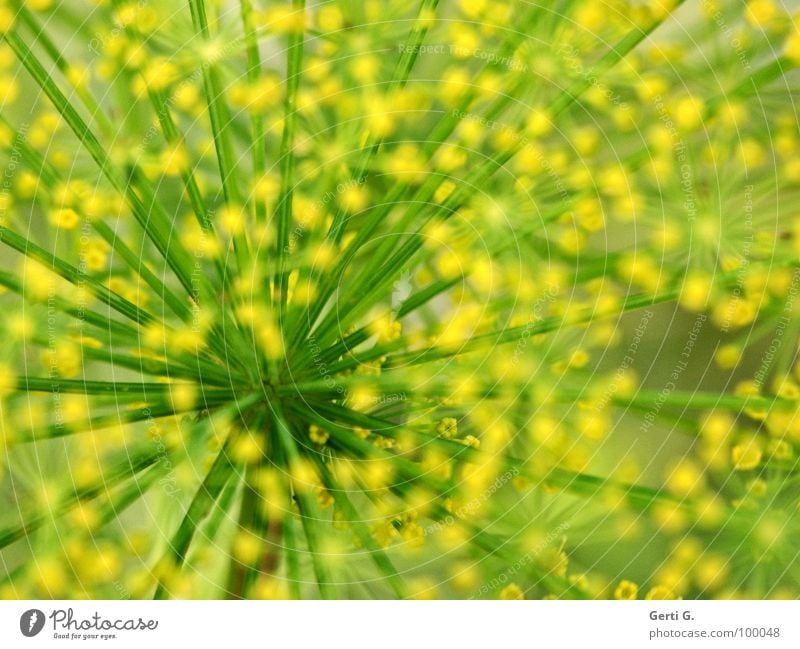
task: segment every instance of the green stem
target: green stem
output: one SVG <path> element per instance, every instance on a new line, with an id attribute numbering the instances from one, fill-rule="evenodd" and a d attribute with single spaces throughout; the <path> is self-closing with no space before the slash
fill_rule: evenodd
<path id="1" fill-rule="evenodd" d="M 336 483 L 327 465 L 316 456 L 315 461 L 322 477 L 323 483 L 334 499 L 337 507 L 346 517 L 345 521 L 352 527 L 357 537 L 366 550 L 379 571 L 383 573 L 389 585 L 397 597 L 403 599 L 407 597 L 407 590 L 396 568 L 387 554 L 377 543 L 345 492 Z"/>
<path id="2" fill-rule="evenodd" d="M 228 454 L 229 448 L 227 443 L 220 451 L 202 483 L 196 492 L 182 521 L 171 540 L 166 554 L 163 560 L 168 570 L 181 568 L 184 562 L 197 528 L 208 515 L 226 485 L 234 472 L 234 466 L 231 462 Z M 167 599 L 170 595 L 167 584 L 162 580 L 158 584 L 153 599 Z"/>
<path id="3" fill-rule="evenodd" d="M 418 57 L 420 46 L 428 32 L 427 21 L 421 19 L 427 14 L 434 11 L 439 4 L 439 0 L 423 0 L 420 4 L 415 22 L 406 42 L 408 46 L 404 48 L 388 87 L 390 92 L 395 89 L 404 87 Z M 359 161 L 356 166 L 357 170 L 352 179 L 359 180 L 366 175 L 370 163 L 379 150 L 382 143 L 382 138 L 376 138 L 370 135 L 362 149 Z M 339 243 L 344 233 L 346 210 L 339 206 L 333 220 L 327 237 L 334 242 Z"/>
<path id="4" fill-rule="evenodd" d="M 671 496 L 665 492 L 636 485 L 631 485 L 600 477 L 554 467 L 545 476 L 532 474 L 524 461 L 510 456 L 498 458 L 505 469 L 516 469 L 523 475 L 527 475 L 541 484 L 555 485 L 570 492 L 587 496 L 600 494 L 605 488 L 612 488 L 626 494 L 630 501 L 645 509 L 662 500 L 672 500 Z M 397 428 L 396 424 L 333 404 L 314 401 L 314 409 L 308 411 L 308 418 L 328 431 L 343 443 L 352 448 L 357 446 L 362 453 L 375 448 L 370 442 L 358 438 L 350 429 L 332 423 L 338 420 L 352 426 L 380 430 L 382 434 L 391 436 Z M 418 429 L 417 434 L 446 451 L 453 457 L 458 457 L 466 461 L 480 461 L 486 459 L 486 452 L 462 444 L 454 440 L 449 440 Z M 420 477 L 438 490 L 445 491 L 449 488 L 439 481 L 432 483 L 427 475 L 421 473 L 418 466 L 397 456 L 391 455 L 392 462 L 402 466 L 406 475 Z"/>
<path id="5" fill-rule="evenodd" d="M 424 241 L 426 225 L 437 217 L 446 218 L 461 206 L 500 169 L 504 167 L 523 147 L 527 140 L 520 138 L 510 150 L 498 152 L 477 167 L 442 205 L 434 207 L 419 226 L 394 255 L 377 254 L 357 272 L 352 281 L 359 289 L 353 293 L 355 297 L 344 306 L 344 311 L 350 315 L 357 304 L 364 311 L 364 304 L 370 305 L 375 296 L 383 294 L 396 278 Z M 659 26 L 667 16 L 654 21 L 646 30 L 635 28 L 608 51 L 593 68 L 591 75 L 585 75 L 550 103 L 549 110 L 553 116 L 558 114 L 576 102 L 583 93 L 612 68 Z M 438 185 L 435 177 L 424 186 L 425 194 L 409 208 L 413 215 L 421 213 Z M 326 331 L 339 313 L 338 309 L 335 314 L 329 316 L 318 326 Z M 309 320 L 312 324 L 321 311 L 321 307 Z M 360 290 L 364 286 L 369 286 L 373 289 L 367 294 Z M 686 1 L 678 0 L 676 7 Z M 381 277 L 377 284 L 374 277 Z"/>
<path id="6" fill-rule="evenodd" d="M 281 175 L 281 184 L 277 207 L 277 251 L 278 263 L 276 284 L 281 316 L 284 312 L 287 300 L 288 274 L 285 269 L 289 251 L 289 233 L 292 217 L 294 186 L 294 146 L 297 123 L 297 94 L 301 80 L 305 37 L 304 31 L 296 30 L 290 35 L 287 50 L 287 66 L 286 91 L 284 105 L 284 124 L 279 156 Z M 305 12 L 305 0 L 293 0 L 293 10 Z"/>
<path id="7" fill-rule="evenodd" d="M 202 65 L 202 71 L 211 126 L 225 203 L 236 208 L 243 208 L 242 196 L 237 183 L 237 175 L 233 145 L 229 135 L 229 129 L 233 123 L 214 64 L 210 63 Z M 204 0 L 189 0 L 193 24 L 196 32 L 204 42 L 210 41 L 210 33 Z M 240 234 L 234 237 L 234 246 L 240 270 L 245 268 L 248 252 L 246 235 Z"/>
<path id="8" fill-rule="evenodd" d="M 360 439 L 349 430 L 332 423 L 330 419 L 321 417 L 322 411 L 316 410 L 308 417 L 314 421 L 320 422 L 331 435 L 335 442 L 345 450 L 365 458 L 381 458 L 389 460 L 400 469 L 399 473 L 406 479 L 389 487 L 402 499 L 406 498 L 406 489 L 415 482 L 421 482 L 444 498 L 452 489 L 448 483 L 431 478 L 429 474 L 421 470 L 418 465 L 378 449 L 368 441 Z M 518 557 L 507 550 L 508 540 L 498 538 L 475 525 L 466 523 L 466 527 L 470 530 L 472 542 L 487 552 L 489 556 L 496 555 L 509 561 L 516 561 Z M 582 599 L 587 596 L 582 590 L 564 579 L 552 574 L 534 561 L 534 567 L 541 582 L 552 592 L 560 592 L 571 597 Z M 579 480 L 584 491 L 588 487 L 587 495 L 595 495 L 611 483 L 604 481 L 584 480 L 585 476 L 568 473 L 566 486 L 574 488 L 573 483 Z M 441 505 L 434 504 L 434 519 L 445 520 L 452 519 L 452 514 Z M 481 457 L 481 452 L 461 445 L 451 440 L 441 440 L 461 447 L 459 451 L 468 448 L 467 457 L 477 460 Z M 564 477 L 556 469 L 547 477 L 551 484 L 557 484 Z M 522 462 L 506 459 L 505 464 L 518 470 L 525 467 Z M 653 502 L 650 494 L 646 494 L 649 503 Z M 637 487 L 634 495 L 638 496 L 641 489 Z"/>
<path id="9" fill-rule="evenodd" d="M 147 209 L 133 189 L 133 185 L 125 179 L 114 167 L 110 158 L 94 134 L 77 111 L 67 99 L 30 49 L 15 31 L 6 33 L 3 37 L 39 86 L 45 93 L 98 166 L 102 173 L 120 195 L 125 197 L 142 229 L 157 249 L 189 295 L 194 295 L 192 280 L 192 265 L 190 257 L 170 233 L 172 228 L 161 209 Z"/>
<path id="10" fill-rule="evenodd" d="M 139 324 L 145 325 L 158 322 L 155 316 L 143 310 L 96 281 L 88 277 L 84 271 L 75 267 L 45 250 L 24 237 L 0 225 L 0 241 L 28 257 L 44 265 L 45 267 L 77 287 L 85 287 L 98 299 L 129 319 Z"/>
<path id="11" fill-rule="evenodd" d="M 163 383 L 99 381 L 90 381 L 79 379 L 64 379 L 53 377 L 42 377 L 22 376 L 17 379 L 16 390 L 28 392 L 58 393 L 99 395 L 107 394 L 119 397 L 127 396 L 168 395 L 170 391 L 177 384 Z M 234 394 L 230 389 L 203 390 L 203 396 L 213 399 L 218 398 L 233 398 Z"/>
<path id="12" fill-rule="evenodd" d="M 245 38 L 247 58 L 247 77 L 250 84 L 257 84 L 261 79 L 262 67 L 258 44 L 252 0 L 240 0 L 241 14 Z M 252 156 L 253 176 L 257 181 L 263 177 L 266 167 L 266 144 L 265 121 L 264 115 L 259 111 L 250 111 L 250 120 L 252 135 Z M 261 201 L 255 201 L 255 215 L 257 223 L 265 223 L 267 215 L 266 205 Z"/>
<path id="13" fill-rule="evenodd" d="M 30 11 L 21 3 L 15 0 L 15 8 L 21 21 L 33 32 L 34 42 L 40 44 L 47 55 L 53 62 L 61 73 L 66 77 L 69 71 L 69 65 L 54 42 L 49 37 L 43 27 Z M 92 95 L 85 88 L 73 86 L 77 95 L 89 111 L 93 119 L 97 120 L 101 129 L 107 134 L 114 133 L 114 128 Z"/>
<path id="14" fill-rule="evenodd" d="M 12 525 L 0 530 L 0 550 L 14 542 L 26 538 L 48 521 L 66 514 L 82 502 L 107 494 L 108 490 L 131 476 L 135 476 L 164 459 L 164 451 L 151 444 L 133 448 L 128 448 L 103 462 L 103 474 L 100 480 L 88 486 L 72 490 L 61 498 L 59 502 L 51 508 L 38 508 L 22 514 L 22 523 Z"/>
<path id="15" fill-rule="evenodd" d="M 11 445 L 42 441 L 85 432 L 93 432 L 117 427 L 121 424 L 127 424 L 175 416 L 182 413 L 170 405 L 150 405 L 132 410 L 120 410 L 112 414 L 95 416 L 79 422 L 59 421 L 53 424 L 26 430 L 16 433 L 7 443 Z"/>
<path id="16" fill-rule="evenodd" d="M 58 311 L 66 314 L 80 321 L 85 322 L 97 328 L 104 333 L 109 335 L 110 340 L 116 338 L 135 344 L 139 335 L 137 329 L 124 322 L 112 319 L 98 312 L 76 306 L 73 302 L 56 295 L 48 299 L 50 305 Z M 24 283 L 19 280 L 14 274 L 0 270 L 0 285 L 26 298 Z M 37 303 L 31 299 L 31 303 Z"/>
<path id="17" fill-rule="evenodd" d="M 161 297 L 174 313 L 183 319 L 187 319 L 189 311 L 186 302 L 180 298 L 164 284 L 156 274 L 152 272 L 146 264 L 141 263 L 141 259 L 104 221 L 84 215 L 89 221 L 92 227 L 126 263 L 130 269 L 136 269 L 136 273 L 143 278 L 157 296 Z M 21 138 L 17 137 L 14 141 L 18 143 L 25 162 L 33 171 L 38 171 L 40 179 L 54 186 L 61 181 L 60 175 L 40 154 Z M 0 122 L 10 126 L 7 120 L 0 115 Z"/>
<path id="18" fill-rule="evenodd" d="M 315 499 L 308 492 L 306 488 L 302 487 L 295 492 L 302 523 L 308 546 L 316 579 L 320 594 L 323 599 L 336 599 L 336 593 L 328 564 L 328 558 L 322 554 L 321 541 L 324 535 L 320 527 L 323 518 Z M 288 422 L 278 404 L 273 404 L 273 417 L 278 439 L 285 454 L 290 471 L 300 462 L 300 453 Z"/>

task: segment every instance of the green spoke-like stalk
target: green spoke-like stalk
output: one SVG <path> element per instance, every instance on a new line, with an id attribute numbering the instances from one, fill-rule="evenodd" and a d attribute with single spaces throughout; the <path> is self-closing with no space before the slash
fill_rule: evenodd
<path id="1" fill-rule="evenodd" d="M 300 84 L 302 72 L 305 34 L 303 30 L 295 29 L 289 37 L 287 48 L 287 63 L 286 84 L 283 115 L 283 128 L 279 156 L 281 178 L 280 191 L 275 211 L 277 222 L 277 250 L 278 266 L 274 289 L 277 294 L 281 313 L 285 310 L 289 278 L 285 271 L 286 258 L 288 254 L 290 224 L 293 212 L 296 124 L 297 120 L 297 95 Z M 306 0 L 293 0 L 292 7 L 296 13 L 304 13 Z"/>
<path id="2" fill-rule="evenodd" d="M 792 92 L 800 48 L 797 20 L 776 2 L 716 3 L 652 2 L 421 0 L 417 2 L 132 2 L 117 0 L 89 5 L 11 0 L 0 6 L 0 464 L 0 598 L 463 598 L 666 599 L 795 597 L 800 589 L 791 541 L 800 533 L 796 499 L 800 462 L 800 219 L 800 140 Z"/>
<path id="3" fill-rule="evenodd" d="M 21 38 L 16 33 L 8 33 L 4 37 L 33 78 L 47 95 L 83 145 L 97 164 L 103 174 L 117 191 L 127 199 L 140 225 L 179 279 L 184 288 L 191 294 L 192 290 L 191 274 L 188 254 L 168 236 L 171 226 L 164 219 L 164 214 L 154 210 L 156 214 L 149 212 L 134 190 L 132 184 L 125 180 L 113 167 L 110 159 L 95 136 L 49 75 L 35 56 Z"/>

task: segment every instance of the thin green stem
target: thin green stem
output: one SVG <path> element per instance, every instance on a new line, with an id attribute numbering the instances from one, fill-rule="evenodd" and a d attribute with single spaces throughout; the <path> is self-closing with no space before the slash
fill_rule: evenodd
<path id="1" fill-rule="evenodd" d="M 93 279 L 88 277 L 83 269 L 79 269 L 45 250 L 24 237 L 0 225 L 0 241 L 21 253 L 27 257 L 40 263 L 48 269 L 79 288 L 85 288 L 99 300 L 129 319 L 139 324 L 147 324 L 159 322 L 156 317 L 140 308 Z"/>
<path id="2" fill-rule="evenodd" d="M 320 594 L 323 599 L 336 599 L 336 593 L 328 564 L 328 557 L 323 554 L 321 543 L 324 534 L 319 526 L 323 519 L 315 498 L 307 492 L 307 487 L 301 487 L 295 491 L 300 515 Z M 273 417 L 278 439 L 286 456 L 290 471 L 300 462 L 300 453 L 290 426 L 278 404 L 273 404 Z"/>
<path id="3" fill-rule="evenodd" d="M 211 126 L 225 203 L 238 209 L 243 207 L 242 196 L 238 186 L 235 154 L 230 136 L 230 129 L 233 124 L 214 62 L 203 65 L 202 71 Z M 193 24 L 196 32 L 204 42 L 208 42 L 211 38 L 205 4 L 205 0 L 189 0 Z M 234 246 L 240 270 L 245 268 L 249 253 L 246 234 L 235 234 L 234 239 Z"/>
<path id="4" fill-rule="evenodd" d="M 406 41 L 407 45 L 404 49 L 389 83 L 389 94 L 395 89 L 404 87 L 417 60 L 421 45 L 429 29 L 428 24 L 429 18 L 438 6 L 440 0 L 422 0 L 418 9 L 417 17 Z M 383 139 L 374 137 L 370 133 L 362 149 L 353 179 L 358 180 L 362 179 L 367 173 L 370 163 L 380 149 Z M 335 214 L 327 238 L 338 244 L 344 233 L 346 211 L 340 206 Z"/>
<path id="5" fill-rule="evenodd" d="M 63 495 L 56 504 L 49 508 L 38 507 L 22 515 L 22 522 L 0 529 L 0 550 L 14 542 L 28 537 L 48 521 L 63 516 L 83 502 L 98 497 L 105 496 L 110 489 L 132 476 L 137 476 L 150 467 L 162 461 L 165 457 L 163 449 L 158 449 L 152 444 L 126 449 L 105 460 L 103 465 L 102 478 L 85 487 L 76 488 Z"/>
<path id="6" fill-rule="evenodd" d="M 498 152 L 477 167 L 440 206 L 432 208 L 415 233 L 405 241 L 394 255 L 377 254 L 357 272 L 351 282 L 359 289 L 368 285 L 373 289 L 366 294 L 361 290 L 354 291 L 354 298 L 344 305 L 344 311 L 351 315 L 358 304 L 363 312 L 374 300 L 374 295 L 383 294 L 421 246 L 425 237 L 425 226 L 437 217 L 447 218 L 461 206 L 500 169 L 504 167 L 524 146 L 526 140 L 520 137 L 509 150 Z M 660 25 L 667 16 L 654 20 L 646 29 L 635 28 L 609 50 L 592 69 L 591 74 L 582 77 L 550 103 L 549 110 L 552 116 L 559 114 L 578 100 L 582 94 L 618 63 Z M 409 209 L 415 215 L 422 212 L 429 202 L 438 183 L 431 182 L 421 200 L 414 201 Z M 329 315 L 319 326 L 324 330 L 329 329 L 339 315 L 338 311 Z M 316 318 L 313 312 L 309 320 L 312 325 Z M 685 0 L 679 0 L 677 7 Z M 379 283 L 373 280 L 379 276 Z"/>
<path id="7" fill-rule="evenodd" d="M 84 215 L 92 227 L 109 245 L 120 258 L 125 261 L 129 268 L 137 273 L 177 316 L 184 319 L 188 318 L 189 311 L 186 302 L 180 298 L 161 281 L 129 246 L 102 220 Z M 61 181 L 60 175 L 40 154 L 21 138 L 17 137 L 15 141 L 23 155 L 24 162 L 33 170 L 38 172 L 40 179 L 54 186 Z M 1 115 L 0 122 L 10 125 Z"/>
<path id="8" fill-rule="evenodd" d="M 48 298 L 50 305 L 56 310 L 95 327 L 109 336 L 109 341 L 119 340 L 130 343 L 138 340 L 138 330 L 124 322 L 113 319 L 98 312 L 76 305 L 71 301 L 56 295 Z M 0 285 L 12 291 L 36 304 L 38 300 L 32 299 L 26 294 L 24 283 L 20 281 L 15 274 L 0 270 Z"/>
<path id="9" fill-rule="evenodd" d="M 294 151 L 297 122 L 297 96 L 302 74 L 305 35 L 304 30 L 294 30 L 289 37 L 287 48 L 287 65 L 286 88 L 284 103 L 284 123 L 279 155 L 281 182 L 276 212 L 277 216 L 277 252 L 278 264 L 275 285 L 282 319 L 286 306 L 288 287 L 288 275 L 286 271 L 286 263 L 289 253 L 289 231 L 293 213 L 294 177 L 295 156 Z M 293 0 L 293 11 L 305 12 L 305 0 Z"/>
<path id="10" fill-rule="evenodd" d="M 395 566 L 384 550 L 378 545 L 366 524 L 360 518 L 356 509 L 348 497 L 346 492 L 338 486 L 328 466 L 315 456 L 315 461 L 322 478 L 324 486 L 333 497 L 337 507 L 346 517 L 345 521 L 352 527 L 357 537 L 368 553 L 378 569 L 385 577 L 390 587 L 398 598 L 403 598 L 407 597 L 407 590 Z"/>
<path id="11" fill-rule="evenodd" d="M 257 84 L 261 79 L 262 68 L 252 0 L 240 0 L 241 14 L 244 31 L 247 57 L 247 79 L 250 84 Z M 265 120 L 264 116 L 260 110 L 250 110 L 250 124 L 252 135 L 251 152 L 253 172 L 253 177 L 257 181 L 263 177 L 266 169 L 266 143 Z M 267 212 L 265 203 L 256 199 L 254 208 L 256 223 L 266 223 Z"/>
<path id="12" fill-rule="evenodd" d="M 192 276 L 193 265 L 189 256 L 179 243 L 170 234 L 172 227 L 161 209 L 147 209 L 134 190 L 132 183 L 127 181 L 115 168 L 110 158 L 94 134 L 77 111 L 67 99 L 30 49 L 15 31 L 5 33 L 3 37 L 36 82 L 45 93 L 98 166 L 105 177 L 120 194 L 125 197 L 141 227 L 167 263 L 189 295 L 194 295 Z"/>
<path id="13" fill-rule="evenodd" d="M 178 570 L 182 567 L 196 532 L 202 522 L 209 514 L 225 486 L 231 478 L 235 468 L 228 455 L 228 446 L 223 446 L 194 496 L 184 517 L 175 533 L 172 537 L 167 551 L 162 561 L 167 571 Z M 169 585 L 168 581 L 162 579 L 157 586 L 153 599 L 164 599 L 170 596 Z"/>

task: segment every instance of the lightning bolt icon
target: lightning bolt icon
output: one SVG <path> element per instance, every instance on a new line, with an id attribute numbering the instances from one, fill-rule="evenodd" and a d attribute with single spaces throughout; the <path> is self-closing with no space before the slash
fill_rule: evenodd
<path id="1" fill-rule="evenodd" d="M 37 621 L 38 617 L 37 612 L 36 613 L 35 611 L 31 613 L 29 621 L 29 631 L 33 631 L 32 630 Z"/>

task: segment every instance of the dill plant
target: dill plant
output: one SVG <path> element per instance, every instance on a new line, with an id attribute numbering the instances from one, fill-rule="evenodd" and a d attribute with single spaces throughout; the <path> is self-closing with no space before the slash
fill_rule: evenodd
<path id="1" fill-rule="evenodd" d="M 798 406 L 798 129 L 792 97 L 800 55 L 798 24 L 778 2 L 507 0 L 265 2 L 256 1 L 4 0 L 0 4 L 0 137 L 5 153 L 2 200 L 2 489 L 0 594 L 6 598 L 224 597 L 249 598 L 471 597 L 550 598 L 796 597 L 800 575 L 796 559 Z"/>

